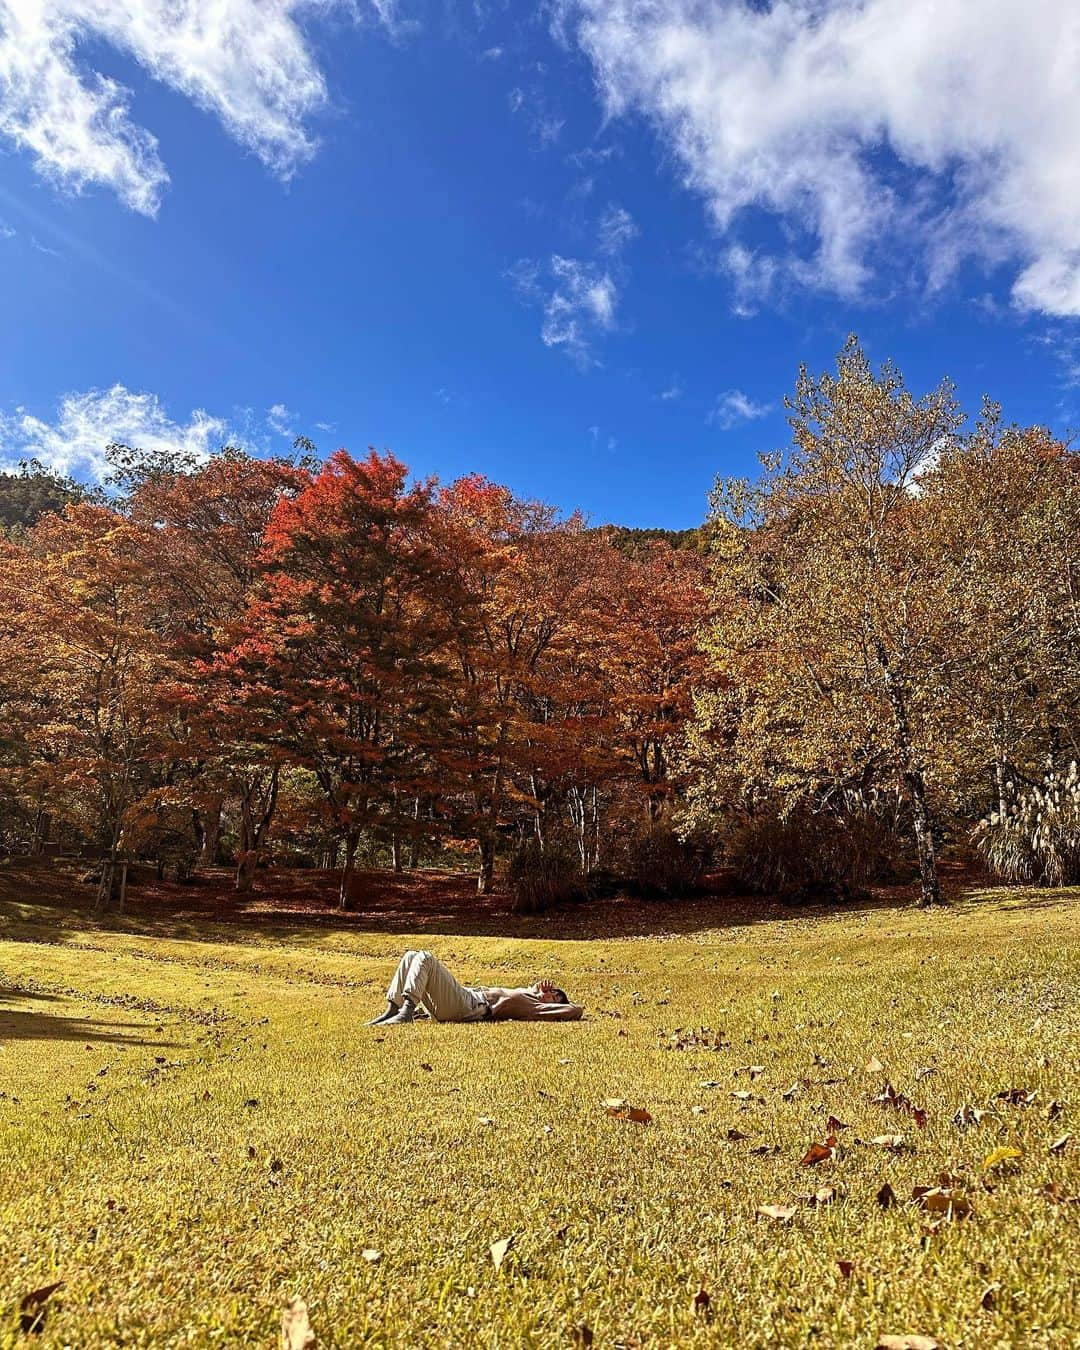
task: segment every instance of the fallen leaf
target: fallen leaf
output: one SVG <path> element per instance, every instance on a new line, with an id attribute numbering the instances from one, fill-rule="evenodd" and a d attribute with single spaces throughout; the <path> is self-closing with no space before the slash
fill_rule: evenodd
<path id="1" fill-rule="evenodd" d="M 752 1156 L 762 1156 L 778 1154 L 781 1148 L 777 1145 L 762 1144 L 755 1147 L 749 1151 Z"/>
<path id="2" fill-rule="evenodd" d="M 620 1110 L 626 1107 L 628 1103 L 622 1098 L 616 1099 L 605 1099 L 601 1102 L 601 1106 L 607 1111 Z"/>
<path id="3" fill-rule="evenodd" d="M 512 1246 L 514 1239 L 512 1236 L 493 1242 L 490 1247 L 490 1253 L 496 1272 L 500 1270 L 505 1259 Z"/>
<path id="4" fill-rule="evenodd" d="M 486 1127 L 494 1126 L 496 1122 L 494 1118 L 483 1116 L 477 1118 L 479 1125 Z"/>
<path id="5" fill-rule="evenodd" d="M 1045 1184 L 1039 1192 L 1055 1203 L 1080 1203 L 1080 1197 L 1068 1194 L 1058 1180 Z"/>
<path id="6" fill-rule="evenodd" d="M 433 1068 L 431 1064 L 426 1062 L 419 1065 L 419 1066 L 422 1071 L 429 1072 L 433 1072 Z"/>
<path id="7" fill-rule="evenodd" d="M 938 1071 L 936 1066 L 924 1066 L 916 1068 L 915 1073 L 915 1077 L 916 1081 L 920 1081 Z"/>
<path id="8" fill-rule="evenodd" d="M 1051 1121 L 1057 1118 L 1061 1113 L 1063 1109 L 1062 1103 L 1056 1100 L 1052 1100 L 1047 1106 L 1045 1112 L 1046 1118 Z"/>
<path id="9" fill-rule="evenodd" d="M 269 1167 L 270 1172 L 276 1174 L 282 1172 L 284 1168 L 284 1164 L 278 1157 L 270 1160 Z"/>
<path id="10" fill-rule="evenodd" d="M 367 1248 L 361 1251 L 362 1259 L 371 1264 L 376 1264 L 382 1259 L 382 1253 L 379 1249 Z"/>
<path id="11" fill-rule="evenodd" d="M 896 1202 L 895 1192 L 887 1180 L 877 1193 L 876 1196 L 877 1203 L 883 1208 L 891 1208 Z"/>
<path id="12" fill-rule="evenodd" d="M 257 1151 L 255 1147 L 251 1145 L 247 1145 L 247 1156 L 249 1160 L 254 1160 L 257 1155 Z"/>
<path id="13" fill-rule="evenodd" d="M 571 1332 L 571 1339 L 574 1345 L 586 1350 L 594 1344 L 594 1334 L 588 1325 L 583 1322 L 576 1325 Z"/>
<path id="14" fill-rule="evenodd" d="M 791 1101 L 801 1092 L 802 1088 L 800 1082 L 796 1081 L 791 1084 L 781 1095 L 783 1100 L 787 1101 Z"/>
<path id="15" fill-rule="evenodd" d="M 727 1131 L 727 1136 L 728 1141 L 735 1142 L 744 1141 L 751 1136 L 733 1127 Z"/>
<path id="16" fill-rule="evenodd" d="M 707 1319 L 710 1317 L 710 1310 L 711 1298 L 707 1291 L 702 1287 L 695 1295 L 693 1301 L 693 1309 L 694 1313 Z"/>
<path id="17" fill-rule="evenodd" d="M 1049 1144 L 1048 1151 L 1055 1154 L 1064 1152 L 1072 1137 L 1071 1133 L 1067 1132 Z"/>
<path id="18" fill-rule="evenodd" d="M 306 1302 L 298 1295 L 292 1298 L 282 1312 L 281 1327 L 281 1350 L 310 1350 L 318 1344 L 311 1327 Z"/>
<path id="19" fill-rule="evenodd" d="M 611 1104 L 606 1107 L 607 1114 L 616 1119 L 647 1125 L 652 1121 L 652 1116 L 646 1109 L 633 1107 L 624 1101 L 617 1105 Z"/>
<path id="20" fill-rule="evenodd" d="M 813 1166 L 832 1158 L 836 1145 L 836 1139 L 834 1135 L 830 1135 L 824 1143 L 818 1142 L 812 1143 L 801 1161 L 801 1166 Z"/>
<path id="21" fill-rule="evenodd" d="M 40 1334 L 44 1326 L 48 1302 L 54 1293 L 61 1288 L 64 1282 L 61 1280 L 49 1285 L 33 1290 L 22 1297 L 19 1302 L 20 1328 L 24 1334 Z"/>
<path id="22" fill-rule="evenodd" d="M 742 1101 L 747 1101 L 752 1100 L 754 1095 L 752 1092 L 745 1090 L 738 1090 L 731 1093 L 732 1098 Z"/>
<path id="23" fill-rule="evenodd" d="M 788 1222 L 797 1212 L 796 1206 L 790 1205 L 762 1205 L 757 1208 L 756 1215 L 780 1222 Z"/>
<path id="24" fill-rule="evenodd" d="M 691 1112 L 696 1115 L 703 1115 L 707 1113 L 706 1108 L 700 1104 L 691 1106 Z"/>
<path id="25" fill-rule="evenodd" d="M 996 1310 L 997 1304 L 997 1294 L 1001 1284 L 996 1282 L 987 1286 L 984 1290 L 980 1298 L 980 1307 L 985 1310 L 990 1311 Z"/>
<path id="26" fill-rule="evenodd" d="M 895 1335 L 891 1334 L 881 1334 L 878 1338 L 876 1350 L 940 1350 L 940 1343 L 935 1337 L 918 1334 Z"/>
<path id="27" fill-rule="evenodd" d="M 827 1119 L 825 1127 L 827 1134 L 835 1134 L 839 1131 L 849 1128 L 847 1124 L 841 1121 L 831 1113 Z"/>
<path id="28" fill-rule="evenodd" d="M 722 1082 L 714 1080 L 704 1080 L 699 1083 L 699 1087 L 706 1090 L 715 1089 L 724 1086 Z"/>
<path id="29" fill-rule="evenodd" d="M 956 1112 L 952 1118 L 954 1124 L 961 1128 L 978 1124 L 990 1112 L 970 1105 L 964 1105 Z"/>
<path id="30" fill-rule="evenodd" d="M 894 1152 L 902 1151 L 905 1147 L 904 1136 L 897 1134 L 881 1135 L 873 1137 L 869 1141 L 870 1145 L 881 1147 Z"/>
<path id="31" fill-rule="evenodd" d="M 841 1259 L 836 1262 L 841 1274 L 845 1278 L 849 1278 L 854 1271 L 855 1265 L 854 1261 Z"/>
<path id="32" fill-rule="evenodd" d="M 1022 1106 L 1028 1106 L 1034 1103 L 1038 1095 L 1037 1090 L 1031 1090 L 1016 1088 L 1012 1088 L 996 1093 L 996 1099 L 1004 1101 L 1011 1105 Z"/>
<path id="33" fill-rule="evenodd" d="M 865 1065 L 865 1072 L 872 1074 L 877 1074 L 884 1071 L 884 1065 L 877 1057 L 872 1057 Z"/>
<path id="34" fill-rule="evenodd" d="M 922 1208 L 931 1213 L 941 1215 L 946 1218 L 960 1218 L 967 1217 L 971 1211 L 970 1203 L 963 1193 L 954 1189 L 945 1187 L 917 1187 L 912 1190 L 912 1197 Z"/>
<path id="35" fill-rule="evenodd" d="M 837 1192 L 835 1186 L 825 1186 L 811 1193 L 807 1197 L 807 1203 L 813 1206 L 823 1206 L 831 1203 L 836 1199 Z"/>
<path id="36" fill-rule="evenodd" d="M 992 1150 L 983 1161 L 981 1166 L 984 1171 L 993 1169 L 1005 1163 L 1020 1159 L 1023 1155 L 1020 1149 L 1009 1146 L 1001 1146 Z"/>

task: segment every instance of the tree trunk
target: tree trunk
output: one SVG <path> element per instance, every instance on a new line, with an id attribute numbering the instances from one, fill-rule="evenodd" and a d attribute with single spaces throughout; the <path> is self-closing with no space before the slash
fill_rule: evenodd
<path id="1" fill-rule="evenodd" d="M 495 853 L 494 841 L 489 837 L 480 839 L 480 860 L 477 889 L 479 894 L 485 895 L 490 894 L 493 888 Z"/>
<path id="2" fill-rule="evenodd" d="M 220 798 L 210 806 L 204 814 L 197 811 L 193 813 L 197 841 L 199 845 L 198 865 L 209 866 L 218 863 L 221 829 L 222 804 Z"/>
<path id="3" fill-rule="evenodd" d="M 257 849 L 246 849 L 238 852 L 235 879 L 235 889 L 239 892 L 249 892 L 252 888 L 257 867 L 258 857 Z"/>
<path id="4" fill-rule="evenodd" d="M 339 893 L 339 910 L 346 913 L 352 909 L 351 885 L 355 869 L 355 855 L 359 840 L 359 831 L 352 831 L 346 836 L 344 848 L 344 856 Z"/>
<path id="5" fill-rule="evenodd" d="M 45 808 L 40 808 L 36 814 L 31 852 L 35 856 L 40 856 L 49 842 L 49 838 L 51 826 L 51 817 Z"/>
<path id="6" fill-rule="evenodd" d="M 420 797 L 418 795 L 414 800 L 413 818 L 414 824 L 409 853 L 409 866 L 411 870 L 415 870 L 419 867 L 420 855 L 420 844 L 419 823 L 421 811 Z"/>
<path id="7" fill-rule="evenodd" d="M 402 858 L 402 850 L 400 837 L 395 834 L 392 838 L 391 845 L 392 869 L 395 874 L 401 873 L 403 869 Z"/>
<path id="8" fill-rule="evenodd" d="M 905 696 L 892 669 L 882 643 L 877 641 L 875 647 L 887 695 L 893 709 L 898 757 L 912 814 L 913 831 L 920 878 L 920 905 L 929 907 L 941 902 L 932 819 L 927 800 L 925 780 L 921 767 L 915 762 Z"/>

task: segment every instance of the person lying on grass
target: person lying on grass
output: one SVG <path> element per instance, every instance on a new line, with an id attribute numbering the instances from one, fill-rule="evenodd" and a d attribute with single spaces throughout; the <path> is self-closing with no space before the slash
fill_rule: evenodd
<path id="1" fill-rule="evenodd" d="M 417 1007 L 422 1004 L 435 1020 L 445 1022 L 469 1022 L 483 1020 L 571 1021 L 580 1019 L 584 1008 L 570 1002 L 565 993 L 546 978 L 527 988 L 465 987 L 431 951 L 407 951 L 398 966 L 387 992 L 387 1008 L 381 1015 L 371 1020 L 368 1025 L 399 1025 L 412 1022 L 417 1014 Z"/>

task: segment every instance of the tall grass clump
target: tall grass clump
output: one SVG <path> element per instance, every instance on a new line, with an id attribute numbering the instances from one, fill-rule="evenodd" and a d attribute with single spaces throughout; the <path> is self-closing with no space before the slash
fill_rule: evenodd
<path id="1" fill-rule="evenodd" d="M 993 872 L 1009 882 L 1058 887 L 1080 882 L 1080 773 L 1074 760 L 1065 771 L 1049 763 L 1041 783 L 1021 787 L 1010 781 L 1005 785 L 1000 808 L 981 821 L 974 831 L 974 841 L 979 852 Z"/>

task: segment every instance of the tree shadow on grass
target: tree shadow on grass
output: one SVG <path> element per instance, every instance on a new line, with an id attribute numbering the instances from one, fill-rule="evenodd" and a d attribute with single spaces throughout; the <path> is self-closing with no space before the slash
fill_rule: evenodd
<path id="1" fill-rule="evenodd" d="M 94 915 L 91 900 L 70 877 L 63 885 L 35 859 L 0 866 L 0 939 L 58 944 L 93 929 L 145 937 L 215 943 L 302 941 L 315 936 L 490 937 L 559 941 L 684 937 L 787 920 L 814 920 L 914 909 L 918 900 L 915 884 L 881 887 L 863 898 L 843 902 L 788 904 L 772 897 L 738 894 L 727 877 L 717 873 L 703 890 L 678 899 L 650 900 L 622 896 L 556 908 L 535 916 L 514 914 L 508 895 L 478 896 L 471 876 L 429 869 L 410 873 L 368 872 L 358 874 L 352 912 L 336 908 L 338 873 L 284 868 L 261 870 L 251 893 L 236 893 L 227 869 L 209 869 L 192 884 L 178 885 L 135 874 L 125 915 Z M 963 904 L 1043 907 L 1076 899 L 1077 890 L 1044 893 L 1001 887 L 963 865 L 945 863 L 941 873 L 946 898 Z"/>
<path id="2" fill-rule="evenodd" d="M 176 1043 L 130 1034 L 135 1030 L 146 1033 L 146 1023 L 128 1022 L 103 1022 L 96 1019 L 73 1017 L 57 1011 L 20 1008 L 9 1006 L 14 1003 L 32 1002 L 62 1005 L 71 1001 L 62 995 L 0 986 L 0 1045 L 17 1041 L 40 1040 L 61 1040 L 94 1044 L 107 1044 L 140 1047 L 168 1047 Z"/>

